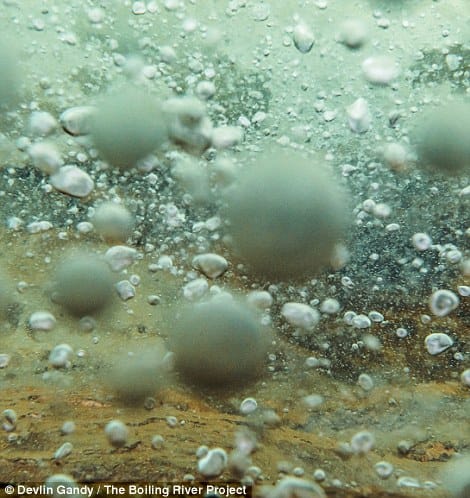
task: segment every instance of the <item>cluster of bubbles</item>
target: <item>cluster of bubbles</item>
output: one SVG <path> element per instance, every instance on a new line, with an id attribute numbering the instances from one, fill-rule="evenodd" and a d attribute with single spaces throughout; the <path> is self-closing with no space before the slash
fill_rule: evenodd
<path id="1" fill-rule="evenodd" d="M 224 113 L 223 100 L 217 104 L 218 89 L 199 59 L 192 60 L 186 93 L 174 80 L 158 99 L 142 81 L 142 75 L 151 81 L 157 75 L 135 54 L 121 60 L 115 52 L 115 65 L 123 66 L 124 80 L 89 102 L 62 110 L 58 123 L 50 113 L 36 111 L 31 114 L 28 127 L 32 140 L 20 136 L 17 149 L 26 152 L 33 167 L 50 182 L 49 187 L 75 200 L 89 202 L 106 171 L 119 176 L 119 182 L 133 184 L 134 178 L 144 174 L 151 184 L 169 189 L 171 202 L 158 206 L 154 199 L 130 199 L 126 201 L 146 204 L 150 219 L 156 211 L 170 228 L 181 228 L 173 245 L 182 247 L 191 222 L 194 232 L 221 229 L 223 236 L 200 241 L 200 248 L 191 260 L 192 268 L 163 332 L 167 339 L 167 351 L 138 351 L 115 358 L 103 381 L 121 402 L 132 405 L 146 402 L 163 386 L 167 373 L 174 370 L 183 382 L 199 388 L 240 388 L 262 376 L 276 327 L 295 331 L 294 337 L 307 338 L 308 347 L 316 347 L 314 333 L 322 320 L 333 320 L 357 333 L 387 324 L 382 312 L 346 310 L 342 318 L 336 318 L 346 301 L 362 309 L 384 281 L 380 274 L 372 286 L 368 267 L 376 268 L 383 256 L 393 258 L 395 264 L 380 269 L 393 275 L 404 297 L 419 278 L 406 278 L 420 270 L 423 280 L 427 272 L 424 262 L 438 258 L 453 268 L 453 280 L 434 276 L 440 285 L 423 286 L 430 312 L 437 321 L 457 314 L 469 288 L 465 285 L 459 286 L 460 297 L 448 287 L 470 275 L 467 253 L 451 244 L 435 244 L 428 233 L 414 230 L 407 239 L 407 251 L 415 256 L 409 266 L 407 257 L 399 258 L 401 225 L 391 219 L 400 202 L 368 197 L 366 192 L 378 192 L 381 186 L 364 175 L 347 185 L 344 181 L 359 168 L 352 164 L 332 165 L 334 157 L 324 156 L 307 145 L 291 144 L 289 137 L 265 138 L 261 148 L 244 137 L 267 119 L 263 109 L 233 124 L 213 117 Z M 88 222 L 79 223 L 78 230 L 82 235 L 95 230 L 102 242 L 112 245 L 103 256 L 82 249 L 68 254 L 56 267 L 46 294 L 85 327 L 98 315 L 112 310 L 114 296 L 126 301 L 133 298 L 140 277 L 122 279 L 122 273 L 140 257 L 135 240 L 162 241 L 161 225 L 145 231 L 145 223 L 125 203 L 107 199 L 94 203 Z M 407 173 L 412 165 L 409 183 L 463 180 L 470 171 L 470 108 L 467 102 L 443 103 L 427 115 L 406 140 L 412 144 L 388 143 L 381 148 L 381 166 L 386 165 L 388 178 Z M 6 41 L 0 42 L 0 108 L 13 111 L 21 99 L 21 75 Z M 359 67 L 366 82 L 373 90 L 387 91 L 401 75 L 399 64 L 386 54 L 365 57 Z M 77 165 L 65 164 L 58 147 L 49 139 L 59 123 L 70 138 L 82 140 L 97 168 L 86 172 L 77 154 Z M 374 115 L 366 98 L 358 96 L 345 107 L 345 128 L 357 139 L 372 130 Z M 295 478 L 283 479 L 268 496 L 325 496 L 319 485 Z M 311 26 L 296 18 L 297 24 L 287 30 L 298 53 L 307 58 L 318 42 Z M 368 38 L 364 25 L 355 19 L 343 23 L 337 40 L 351 51 L 361 50 Z M 431 331 L 424 340 L 424 351 L 435 357 L 455 348 L 459 341 L 450 333 Z M 208 477 L 217 477 L 227 465 L 227 454 L 218 447 L 200 457 L 199 472 Z M 58 369 L 70 369 L 73 350 L 68 344 L 59 344 L 49 352 L 49 366 Z M 104 431 L 111 445 L 118 448 L 127 444 L 128 429 L 120 420 L 108 422 Z M 349 446 L 353 454 L 363 455 L 374 449 L 375 437 L 367 430 L 354 435 Z M 254 284 L 246 299 L 231 290 L 208 285 L 229 271 L 245 290 Z M 53 314 L 41 310 L 29 316 L 30 329 L 46 331 L 57 325 Z M 0 278 L 0 314 L 7 318 L 13 305 L 8 278 Z M 374 335 L 364 335 L 352 346 L 378 352 L 383 346 Z M 336 120 L 337 112 L 325 108 L 322 94 L 313 107 L 327 124 Z M 178 273 L 173 264 L 179 254 L 162 254 L 156 266 L 161 270 Z M 177 204 L 212 217 L 197 227 Z M 365 393 L 374 390 L 374 378 L 364 373 L 354 378 Z M 161 64 L 178 64 L 172 47 L 160 47 Z M 331 293 L 321 301 L 306 297 L 318 282 Z M 376 475 L 385 480 L 394 470 L 387 461 L 375 464 Z M 257 411 L 257 400 L 246 398 L 240 411 L 246 416 Z M 261 2 L 254 11 L 255 22 L 264 22 L 270 15 Z M 363 283 L 356 295 L 355 282 L 347 275 L 349 261 Z M 30 233 L 42 233 L 52 227 L 35 221 L 26 227 Z M 323 403 L 323 397 L 304 397 L 304 403 L 313 410 Z M 411 211 L 422 209 L 413 192 L 405 197 Z M 68 446 L 59 448 L 55 458 L 64 458 L 72 449 Z M 18 217 L 9 217 L 8 226 L 14 230 L 21 225 Z M 143 15 L 147 10 L 135 1 L 132 14 Z M 408 338 L 408 331 L 402 326 L 395 331 L 398 338 Z M 376 241 L 393 245 L 392 257 Z M 468 369 L 461 373 L 462 385 L 469 386 Z M 276 296 L 275 321 L 266 312 L 273 304 Z M 89 18 L 94 25 L 101 22 L 98 10 Z M 411 267 L 404 278 L 397 265 Z M 186 34 L 194 31 L 189 19 L 184 28 Z M 379 18 L 378 26 L 386 30 L 388 21 Z M 391 128 L 401 116 L 389 115 Z M 370 157 L 370 171 L 381 171 Z M 158 296 L 149 296 L 149 304 L 158 304 Z M 459 235 L 467 220 L 458 219 Z M 207 80 L 199 81 L 194 74 L 206 74 Z M 459 191 L 463 198 L 469 194 L 467 186 Z M 380 238 L 372 239 L 374 231 L 381 229 Z M 440 190 L 435 185 L 429 189 L 437 196 Z M 14 423 L 12 414 L 6 414 L 8 424 Z M 455 490 L 455 497 L 467 492 Z M 264 94 L 257 88 L 259 101 Z"/>

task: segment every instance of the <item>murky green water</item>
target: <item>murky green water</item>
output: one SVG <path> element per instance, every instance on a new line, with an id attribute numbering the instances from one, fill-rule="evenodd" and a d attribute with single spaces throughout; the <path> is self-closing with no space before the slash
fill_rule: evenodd
<path id="1" fill-rule="evenodd" d="M 0 481 L 40 483 L 60 472 L 79 482 L 133 481 L 137 483 L 217 480 L 251 485 L 270 496 L 303 494 L 319 496 L 468 496 L 470 470 L 468 413 L 470 376 L 469 251 L 470 7 L 465 0 L 318 1 L 176 0 L 92 2 L 4 0 L 0 6 L 0 249 L 1 286 L 0 382 L 4 414 L 0 446 Z M 122 420 L 132 432 L 120 442 L 106 435 L 105 425 L 113 419 Z M 67 440 L 73 441 L 73 453 L 54 459 L 54 452 Z M 76 431 L 64 437 L 59 428 L 66 419 L 76 422 Z M 300 478 L 266 491 L 260 484 L 274 484 L 280 478 Z M 204 444 L 225 449 L 208 455 L 195 451 Z M 163 434 L 164 449 L 152 447 L 151 436 Z M 84 265 L 72 271 L 78 253 Z"/>

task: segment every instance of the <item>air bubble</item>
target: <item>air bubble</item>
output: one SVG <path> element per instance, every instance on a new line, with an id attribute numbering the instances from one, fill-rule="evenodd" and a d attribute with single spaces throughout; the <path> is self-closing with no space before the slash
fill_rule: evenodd
<path id="1" fill-rule="evenodd" d="M 451 312 L 457 308 L 459 304 L 459 299 L 457 295 L 453 292 L 449 290 L 438 290 L 431 295 L 430 302 L 430 308 L 432 313 L 437 316 L 442 317 L 447 316 Z"/>
<path id="2" fill-rule="evenodd" d="M 429 354 L 434 355 L 440 354 L 445 351 L 453 345 L 453 341 L 450 336 L 444 333 L 432 333 L 425 338 L 425 345 L 427 350 Z"/>
<path id="3" fill-rule="evenodd" d="M 361 375 L 360 373 L 358 380 L 358 384 L 364 391 L 368 391 L 372 390 L 374 386 L 374 382 L 371 376 L 367 374 L 363 373 Z"/>
<path id="4" fill-rule="evenodd" d="M 386 461 L 378 461 L 374 466 L 375 471 L 378 476 L 383 479 L 386 479 L 391 476 L 394 470 L 394 468 L 392 464 Z"/>
<path id="5" fill-rule="evenodd" d="M 354 453 L 359 454 L 365 454 L 369 452 L 373 448 L 375 444 L 375 437 L 371 432 L 367 431 L 362 431 L 357 433 L 352 437 L 351 442 L 351 448 Z"/>

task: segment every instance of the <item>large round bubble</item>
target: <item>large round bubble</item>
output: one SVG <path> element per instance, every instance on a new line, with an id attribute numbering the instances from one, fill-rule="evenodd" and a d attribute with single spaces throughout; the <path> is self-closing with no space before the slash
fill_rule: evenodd
<path id="1" fill-rule="evenodd" d="M 273 279 L 306 278 L 328 264 L 334 255 L 335 245 L 345 234 L 347 215 L 347 206 L 343 195 L 325 170 L 323 165 L 310 161 L 295 153 L 282 151 L 265 155 L 247 169 L 241 177 L 239 183 L 227 197 L 227 213 L 235 250 L 255 274 Z"/>
<path id="2" fill-rule="evenodd" d="M 124 169 L 133 167 L 139 159 L 143 159 L 166 140 L 166 125 L 157 103 L 150 95 L 132 88 L 126 88 L 118 93 L 111 94 L 105 97 L 99 105 L 93 119 L 91 130 L 94 143 L 103 158 L 113 165 Z"/>
<path id="3" fill-rule="evenodd" d="M 83 254 L 78 254 L 63 261 L 57 270 L 55 278 L 54 293 L 54 300 L 61 304 L 71 313 L 78 316 L 83 316 L 90 313 L 96 312 L 104 308 L 110 301 L 113 294 L 113 285 L 112 275 L 106 263 L 91 255 Z"/>
<path id="4" fill-rule="evenodd" d="M 470 105 L 462 103 L 452 103 L 441 107 L 427 114 L 420 124 L 420 129 L 418 133 L 418 144 L 419 166 L 448 175 L 465 174 L 470 172 Z"/>
<path id="5" fill-rule="evenodd" d="M 170 335 L 170 348 L 175 354 L 175 364 L 176 368 L 188 382 L 206 386 L 221 386 L 241 384 L 254 378 L 259 374 L 262 367 L 267 345 L 267 337 L 266 332 L 249 309 L 229 299 L 218 298 L 186 308 L 182 311 L 180 319 L 175 323 Z"/>

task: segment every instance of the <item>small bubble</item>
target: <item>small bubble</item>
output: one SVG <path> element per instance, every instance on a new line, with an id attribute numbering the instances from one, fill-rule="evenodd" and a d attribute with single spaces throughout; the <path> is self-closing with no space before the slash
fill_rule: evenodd
<path id="1" fill-rule="evenodd" d="M 385 479 L 386 479 L 391 476 L 394 470 L 394 468 L 392 464 L 386 461 L 378 461 L 374 466 L 375 471 L 380 478 Z"/>
<path id="2" fill-rule="evenodd" d="M 305 362 L 305 365 L 309 368 L 315 368 L 319 367 L 321 363 L 320 362 L 317 358 L 313 357 L 308 357 Z"/>
<path id="3" fill-rule="evenodd" d="M 313 473 L 313 477 L 315 481 L 320 482 L 324 481 L 326 478 L 326 472 L 322 469 L 315 469 L 315 470 Z"/>
<path id="4" fill-rule="evenodd" d="M 281 313 L 291 326 L 302 328 L 306 330 L 310 330 L 318 324 L 320 317 L 318 311 L 303 303 L 290 302 L 283 305 Z"/>
<path id="5" fill-rule="evenodd" d="M 354 328 L 363 329 L 370 327 L 372 322 L 368 316 L 361 314 L 353 317 L 351 323 Z"/>
<path id="6" fill-rule="evenodd" d="M 429 324 L 431 321 L 432 320 L 430 316 L 426 314 L 422 314 L 420 318 L 421 323 L 425 324 Z"/>
<path id="7" fill-rule="evenodd" d="M 461 375 L 461 380 L 462 384 L 468 387 L 470 387 L 470 369 L 467 369 L 463 371 Z"/>
<path id="8" fill-rule="evenodd" d="M 127 442 L 128 436 L 128 430 L 125 424 L 118 420 L 112 420 L 106 425 L 105 429 L 105 433 L 111 445 L 115 447 L 120 447 L 124 446 Z"/>
<path id="9" fill-rule="evenodd" d="M 362 68 L 365 78 L 371 83 L 378 85 L 386 85 L 392 82 L 399 74 L 399 69 L 395 61 L 391 58 L 387 56 L 371 56 L 363 61 Z"/>
<path id="10" fill-rule="evenodd" d="M 374 382 L 371 376 L 367 375 L 369 374 L 362 373 L 361 375 L 360 373 L 358 380 L 358 384 L 364 391 L 368 391 L 372 390 L 374 386 Z"/>
<path id="11" fill-rule="evenodd" d="M 260 2 L 256 2 L 252 7 L 252 17 L 254 21 L 260 22 L 264 21 L 268 19 L 271 11 L 270 5 L 268 3 Z"/>
<path id="12" fill-rule="evenodd" d="M 434 355 L 440 354 L 445 351 L 453 345 L 453 341 L 450 336 L 444 333 L 432 333 L 425 338 L 425 346 L 429 354 Z"/>
<path id="13" fill-rule="evenodd" d="M 470 296 L 470 286 L 465 286 L 461 285 L 463 286 L 458 286 L 457 291 L 458 289 L 458 292 L 461 296 L 466 297 Z"/>
<path id="14" fill-rule="evenodd" d="M 240 413 L 244 415 L 247 415 L 252 413 L 256 410 L 258 406 L 257 401 L 253 398 L 246 398 L 241 402 L 240 407 Z"/>
<path id="15" fill-rule="evenodd" d="M 71 359 L 73 352 L 73 350 L 71 346 L 67 344 L 61 344 L 54 347 L 51 352 L 49 356 L 49 361 L 50 365 L 56 368 L 70 368 L 71 364 Z"/>
<path id="16" fill-rule="evenodd" d="M 367 453 L 374 447 L 375 441 L 375 437 L 371 432 L 367 431 L 362 431 L 357 433 L 352 437 L 351 442 L 351 448 L 354 453 L 359 454 L 363 454 Z"/>
<path id="17" fill-rule="evenodd" d="M 215 477 L 221 474 L 225 468 L 227 464 L 228 459 L 225 450 L 220 448 L 216 448 L 208 451 L 206 455 L 199 460 L 198 465 L 198 472 L 205 477 Z"/>
<path id="18" fill-rule="evenodd" d="M 152 448 L 154 449 L 158 449 L 162 447 L 164 443 L 164 438 L 160 435 L 155 435 L 152 437 L 151 444 Z"/>
<path id="19" fill-rule="evenodd" d="M 305 396 L 302 400 L 306 407 L 309 409 L 313 410 L 319 408 L 324 402 L 324 397 L 320 395 L 316 394 L 310 394 L 312 395 Z"/>
<path id="20" fill-rule="evenodd" d="M 421 486 L 418 480 L 415 478 L 407 476 L 400 476 L 397 481 L 397 487 L 414 488 L 420 488 Z"/>
<path id="21" fill-rule="evenodd" d="M 314 37 L 312 32 L 309 27 L 302 23 L 300 23 L 294 28 L 293 33 L 293 39 L 295 47 L 302 53 L 304 54 L 309 52 L 314 44 Z"/>
<path id="22" fill-rule="evenodd" d="M 169 427 L 173 428 L 177 426 L 178 421 L 176 417 L 174 416 L 167 416 L 166 419 L 166 421 Z"/>
<path id="23" fill-rule="evenodd" d="M 292 474 L 297 477 L 301 477 L 305 474 L 305 470 L 301 467 L 296 467 L 292 470 Z"/>
<path id="24" fill-rule="evenodd" d="M 64 458 L 72 453 L 73 447 L 73 446 L 70 442 L 66 442 L 61 446 L 60 446 L 54 454 L 54 459 L 57 460 Z"/>
<path id="25" fill-rule="evenodd" d="M 62 426 L 60 430 L 61 434 L 66 435 L 73 434 L 71 433 L 75 432 L 76 426 L 74 422 L 72 421 L 65 421 Z"/>
<path id="26" fill-rule="evenodd" d="M 449 290 L 438 290 L 432 294 L 429 303 L 431 311 L 433 314 L 439 317 L 443 317 L 447 315 L 458 307 L 459 303 L 459 299 L 457 295 L 453 292 Z"/>
<path id="27" fill-rule="evenodd" d="M 369 317 L 371 321 L 376 322 L 378 323 L 383 321 L 384 320 L 384 316 L 380 313 L 376 311 L 371 311 L 370 313 L 369 311 L 368 317 Z"/>
<path id="28" fill-rule="evenodd" d="M 400 338 L 404 338 L 408 336 L 408 330 L 402 327 L 398 327 L 395 332 L 396 336 Z"/>
<path id="29" fill-rule="evenodd" d="M 352 325 L 353 324 L 352 320 L 356 317 L 356 313 L 353 311 L 346 311 L 343 316 L 343 318 L 344 322 L 348 325 Z"/>
<path id="30" fill-rule="evenodd" d="M 0 369 L 6 368 L 7 367 L 9 363 L 11 358 L 10 355 L 2 353 L 1 355 L 0 353 Z"/>
<path id="31" fill-rule="evenodd" d="M 340 308 L 340 304 L 336 299 L 332 298 L 327 298 L 321 303 L 320 307 L 320 311 L 323 313 L 330 314 L 334 314 L 338 312 Z"/>
<path id="32" fill-rule="evenodd" d="M 7 409 L 2 412 L 2 428 L 7 432 L 11 432 L 16 428 L 16 424 L 18 419 L 16 412 L 12 409 Z"/>
<path id="33" fill-rule="evenodd" d="M 351 278 L 346 276 L 344 277 L 342 277 L 341 281 L 342 285 L 346 288 L 351 289 L 354 287 L 354 284 Z"/>

